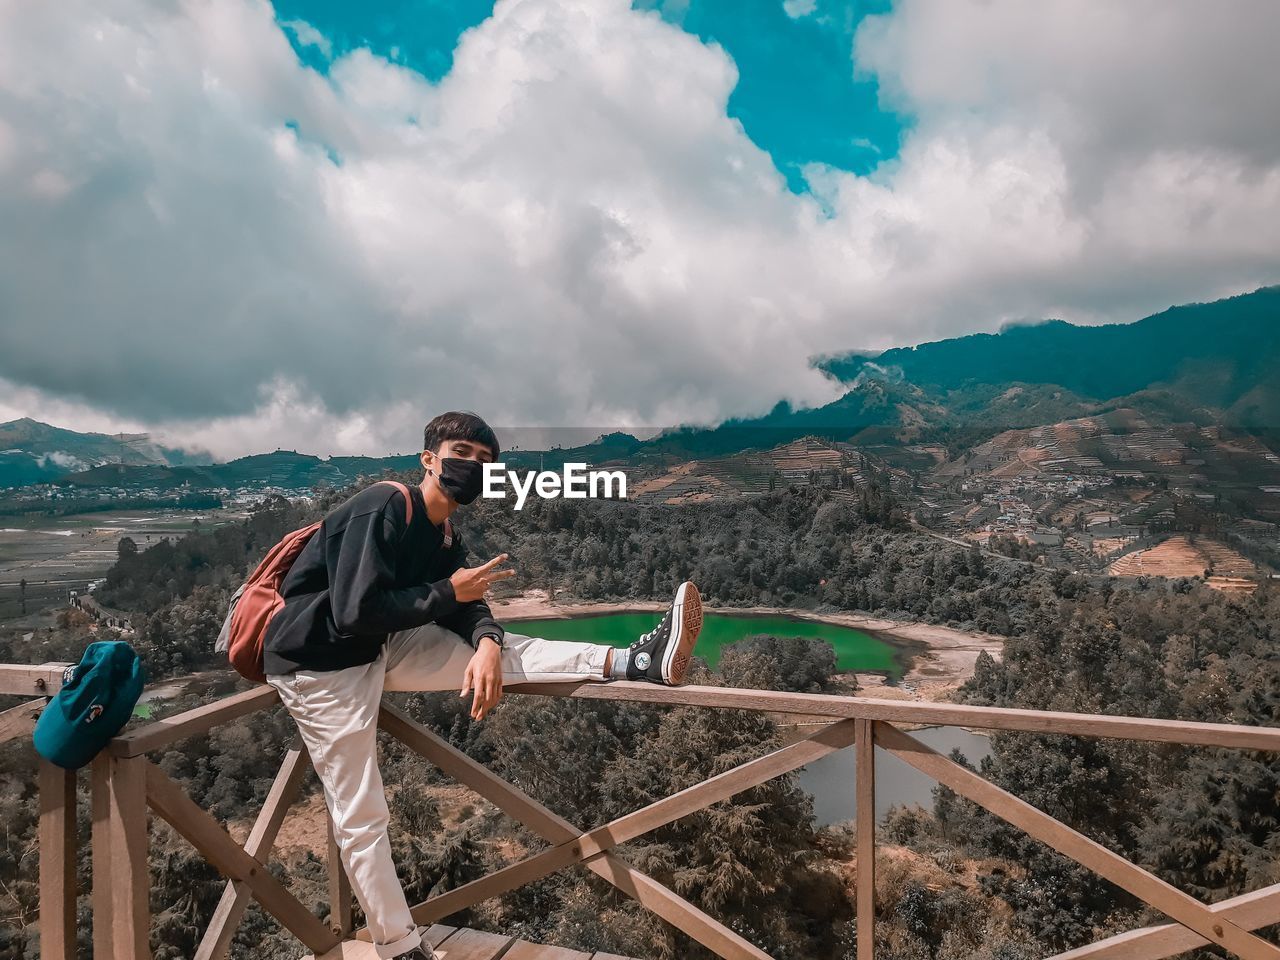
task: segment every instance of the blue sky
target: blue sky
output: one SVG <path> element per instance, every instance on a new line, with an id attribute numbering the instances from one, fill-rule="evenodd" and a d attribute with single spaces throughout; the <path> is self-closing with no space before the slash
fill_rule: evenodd
<path id="1" fill-rule="evenodd" d="M 863 175 L 897 154 L 906 118 L 879 107 L 875 79 L 855 78 L 852 54 L 855 31 L 865 17 L 889 10 L 889 0 L 792 0 L 791 5 L 779 0 L 636 0 L 634 8 L 654 11 L 703 41 L 722 45 L 738 67 L 739 81 L 729 101 L 729 114 L 741 122 L 747 135 L 770 155 L 794 192 L 806 192 L 803 165 L 817 162 Z M 453 53 L 460 34 L 491 16 L 493 0 L 385 0 L 363 5 L 343 0 L 275 0 L 279 22 L 302 21 L 316 28 L 329 43 L 328 51 L 300 41 L 296 29 L 288 32 L 300 60 L 323 73 L 332 59 L 362 47 L 438 81 L 452 67 Z"/>

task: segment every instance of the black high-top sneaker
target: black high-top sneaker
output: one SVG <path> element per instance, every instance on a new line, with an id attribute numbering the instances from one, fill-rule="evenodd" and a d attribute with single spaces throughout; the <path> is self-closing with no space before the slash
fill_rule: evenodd
<path id="1" fill-rule="evenodd" d="M 438 955 L 433 952 L 425 945 L 417 947 L 405 953 L 399 955 L 393 960 L 438 960 Z"/>
<path id="2" fill-rule="evenodd" d="M 630 645 L 630 657 L 626 673 L 628 680 L 642 680 L 676 686 L 683 682 L 691 661 L 691 655 L 703 622 L 702 604 L 699 592 L 692 582 L 686 581 L 678 587 L 672 604 L 657 627 Z"/>

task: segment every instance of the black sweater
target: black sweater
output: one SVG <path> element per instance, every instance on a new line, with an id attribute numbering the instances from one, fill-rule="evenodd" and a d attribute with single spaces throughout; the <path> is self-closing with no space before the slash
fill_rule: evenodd
<path id="1" fill-rule="evenodd" d="M 280 586 L 284 604 L 268 625 L 265 637 L 265 673 L 276 676 L 300 669 L 328 671 L 374 662 L 389 633 L 434 622 L 460 635 L 475 648 L 484 635 L 504 636 L 484 601 L 458 603 L 448 576 L 465 565 L 466 550 L 455 530 L 452 547 L 445 547 L 443 530 L 431 523 L 419 488 L 410 485 L 414 516 L 406 528 L 404 495 L 387 483 L 366 487 L 329 513 L 298 556 Z"/>

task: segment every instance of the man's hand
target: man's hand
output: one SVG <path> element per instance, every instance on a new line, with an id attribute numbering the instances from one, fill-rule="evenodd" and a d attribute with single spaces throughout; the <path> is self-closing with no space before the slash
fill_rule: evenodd
<path id="1" fill-rule="evenodd" d="M 464 698 L 470 690 L 474 690 L 470 715 L 473 720 L 481 720 L 496 705 L 502 694 L 502 682 L 501 651 L 499 646 L 491 637 L 482 637 L 478 647 L 469 662 L 465 672 L 461 694 Z"/>
<path id="2" fill-rule="evenodd" d="M 492 583 L 514 576 L 515 569 L 497 570 L 496 567 L 508 560 L 508 555 L 504 553 L 477 567 L 459 569 L 450 576 L 450 580 L 453 585 L 456 599 L 461 603 L 482 599 Z"/>

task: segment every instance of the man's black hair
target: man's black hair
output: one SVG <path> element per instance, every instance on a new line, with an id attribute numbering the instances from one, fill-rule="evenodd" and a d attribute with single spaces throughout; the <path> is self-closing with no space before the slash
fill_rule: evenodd
<path id="1" fill-rule="evenodd" d="M 490 448 L 496 462 L 500 453 L 500 448 L 495 432 L 484 420 L 474 413 L 452 411 L 434 417 L 424 428 L 423 449 L 436 453 L 443 443 L 451 441 L 466 441 L 482 444 Z"/>

